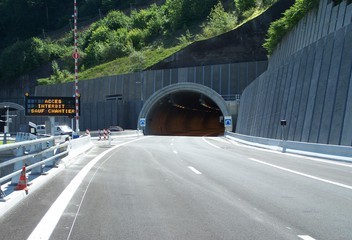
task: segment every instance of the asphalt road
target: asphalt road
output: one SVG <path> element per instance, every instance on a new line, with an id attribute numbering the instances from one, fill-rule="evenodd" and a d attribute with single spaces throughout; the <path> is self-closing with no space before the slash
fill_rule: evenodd
<path id="1" fill-rule="evenodd" d="M 20 205 L 0 219 L 0 227 L 1 239 L 98 239 L 202 239 L 294 239 L 315 240 L 352 239 L 352 164 L 319 160 L 257 149 L 234 143 L 224 138 L 180 137 L 141 137 L 133 139 L 114 140 L 112 148 L 105 142 L 98 142 L 95 148 L 80 158 L 39 190 L 30 195 Z M 106 154 L 99 159 L 95 157 L 104 150 Z"/>

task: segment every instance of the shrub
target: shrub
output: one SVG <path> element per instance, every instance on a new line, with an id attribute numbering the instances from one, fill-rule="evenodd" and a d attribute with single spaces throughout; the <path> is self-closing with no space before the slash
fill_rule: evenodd
<path id="1" fill-rule="evenodd" d="M 0 55 L 0 69 L 2 69 L 1 73 L 0 78 L 6 81 L 23 73 L 34 69 L 51 60 L 62 56 L 65 51 L 65 48 L 57 44 L 49 42 L 43 41 L 38 38 L 32 38 L 25 41 L 19 41 L 6 48 Z"/>
<path id="2" fill-rule="evenodd" d="M 110 11 L 107 16 L 102 20 L 102 24 L 109 28 L 109 29 L 114 30 L 121 28 L 129 28 L 131 24 L 131 20 L 130 17 L 129 17 L 120 11 Z"/>
<path id="3" fill-rule="evenodd" d="M 192 21 L 196 21 L 201 20 L 206 18 L 210 12 L 211 8 L 216 4 L 217 0 L 166 0 L 166 2 L 163 6 L 165 13 L 169 26 L 172 30 L 176 30 L 181 28 L 185 26 L 189 26 Z"/>
<path id="4" fill-rule="evenodd" d="M 146 57 L 143 52 L 135 51 L 134 51 L 129 55 L 129 59 L 131 63 L 130 67 L 131 67 L 130 71 L 135 72 L 140 71 L 144 68 L 145 60 L 146 62 Z"/>
<path id="5" fill-rule="evenodd" d="M 203 26 L 202 24 L 203 31 L 202 35 L 204 38 L 208 38 L 213 37 L 233 29 L 236 26 L 237 22 L 237 18 L 234 14 L 225 12 L 225 11 L 221 2 L 217 2 L 219 3 L 213 7 L 210 14 L 207 19 L 207 21 Z"/>
<path id="6" fill-rule="evenodd" d="M 139 50 L 143 47 L 145 46 L 147 38 L 151 35 L 150 34 L 147 29 L 143 30 L 142 29 L 138 29 L 134 28 L 136 29 L 131 29 L 128 33 L 128 38 L 131 42 L 134 49 Z"/>
<path id="7" fill-rule="evenodd" d="M 235 6 L 236 9 L 239 14 L 242 14 L 243 12 L 255 7 L 256 5 L 256 0 L 234 0 Z"/>
<path id="8" fill-rule="evenodd" d="M 272 53 L 277 45 L 288 32 L 312 9 L 318 7 L 319 0 L 296 0 L 295 4 L 290 7 L 289 9 L 284 12 L 283 17 L 271 23 L 267 33 L 267 37 L 264 42 L 263 47 L 267 50 L 269 54 L 273 54 Z"/>
<path id="9" fill-rule="evenodd" d="M 152 4 L 149 8 L 140 10 L 140 11 L 133 10 L 131 13 L 131 17 L 132 27 L 135 29 L 147 29 L 147 30 L 150 34 L 150 36 L 154 36 L 158 34 L 163 34 L 167 20 L 164 14 L 164 10 L 162 7 L 158 7 L 156 4 Z"/>

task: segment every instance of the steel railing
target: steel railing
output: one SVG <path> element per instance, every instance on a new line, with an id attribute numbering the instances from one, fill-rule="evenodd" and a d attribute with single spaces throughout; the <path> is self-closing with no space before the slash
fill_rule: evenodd
<path id="1" fill-rule="evenodd" d="M 0 188 L 2 183 L 8 182 L 11 178 L 11 185 L 15 185 L 18 183 L 23 166 L 27 167 L 26 168 L 26 172 L 29 171 L 33 174 L 44 174 L 44 167 L 53 167 L 57 166 L 58 162 L 62 157 L 67 155 L 69 151 L 69 140 L 55 145 L 55 137 L 48 137 L 35 140 L 21 142 L 3 145 L 0 146 Z M 1 175 L 3 169 L 7 168 L 7 173 Z"/>

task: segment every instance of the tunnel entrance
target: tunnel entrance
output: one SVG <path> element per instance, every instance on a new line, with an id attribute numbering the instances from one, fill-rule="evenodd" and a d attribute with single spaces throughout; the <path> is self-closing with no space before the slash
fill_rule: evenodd
<path id="1" fill-rule="evenodd" d="M 221 96 L 211 89 L 203 85 L 191 83 L 182 83 L 172 85 L 160 90 L 148 99 L 141 112 L 139 119 L 146 118 L 146 125 L 144 129 L 144 134 L 149 135 L 162 135 L 185 136 L 214 136 L 223 135 L 225 130 L 223 120 L 223 116 L 227 114 L 227 110 L 226 105 Z"/>

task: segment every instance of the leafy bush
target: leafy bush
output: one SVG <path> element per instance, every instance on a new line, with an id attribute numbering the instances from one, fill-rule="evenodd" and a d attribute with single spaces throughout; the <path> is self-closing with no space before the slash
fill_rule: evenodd
<path id="1" fill-rule="evenodd" d="M 163 34 L 167 20 L 164 13 L 164 8 L 160 7 L 155 4 L 152 4 L 149 8 L 140 10 L 140 11 L 133 10 L 131 13 L 131 17 L 132 25 L 134 29 L 145 29 L 149 32 L 150 36 L 154 36 L 159 34 Z"/>
<path id="2" fill-rule="evenodd" d="M 187 29 L 186 33 L 181 35 L 182 36 L 178 38 L 179 44 L 183 46 L 186 46 L 187 45 L 193 40 L 194 36 L 192 35 L 188 29 Z"/>
<path id="3" fill-rule="evenodd" d="M 242 13 L 250 9 L 255 7 L 256 5 L 256 0 L 234 0 L 236 11 L 237 9 L 238 13 Z"/>
<path id="4" fill-rule="evenodd" d="M 135 51 L 134 51 L 129 55 L 130 63 L 131 61 L 130 69 L 131 67 L 130 71 L 134 72 L 142 70 L 145 64 L 146 58 L 146 57 L 143 52 Z"/>
<path id="5" fill-rule="evenodd" d="M 210 14 L 207 19 L 206 23 L 202 25 L 203 30 L 202 37 L 204 38 L 208 38 L 213 37 L 233 29 L 236 26 L 237 22 L 237 18 L 235 14 L 231 13 L 227 13 L 224 9 L 223 5 L 219 1 L 218 4 L 213 7 Z"/>
<path id="6" fill-rule="evenodd" d="M 277 45 L 282 39 L 308 12 L 314 8 L 318 7 L 319 0 L 296 0 L 295 4 L 290 8 L 284 12 L 283 17 L 271 23 L 267 33 L 267 37 L 263 46 L 267 50 L 269 54 L 273 54 L 272 53 Z"/>
<path id="7" fill-rule="evenodd" d="M 166 17 L 168 19 L 169 29 L 174 30 L 180 29 L 185 26 L 189 26 L 193 21 L 197 21 L 206 18 L 210 12 L 211 8 L 216 4 L 217 0 L 166 0 L 166 3 L 163 5 Z"/>
<path id="8" fill-rule="evenodd" d="M 1 73 L 0 78 L 5 81 L 31 70 L 32 70 L 53 59 L 60 57 L 65 52 L 65 48 L 56 44 L 49 42 L 43 41 L 38 38 L 32 38 L 25 41 L 19 41 L 5 49 L 0 56 L 0 69 L 2 69 Z"/>
<path id="9" fill-rule="evenodd" d="M 134 49 L 139 50 L 146 45 L 146 41 L 150 34 L 147 29 L 143 30 L 144 29 L 135 28 L 133 29 L 131 29 L 128 33 L 128 38 L 131 42 Z"/>
<path id="10" fill-rule="evenodd" d="M 67 70 L 60 70 L 58 63 L 55 60 L 54 62 L 53 60 L 52 65 L 53 74 L 48 78 L 39 79 L 37 80 L 38 84 L 42 85 L 51 84 L 63 83 L 73 79 L 73 77 L 71 73 Z"/>
<path id="11" fill-rule="evenodd" d="M 127 28 L 127 29 L 130 27 L 131 23 L 131 19 L 126 15 L 120 11 L 110 11 L 107 16 L 102 20 L 102 24 L 110 29 Z"/>

